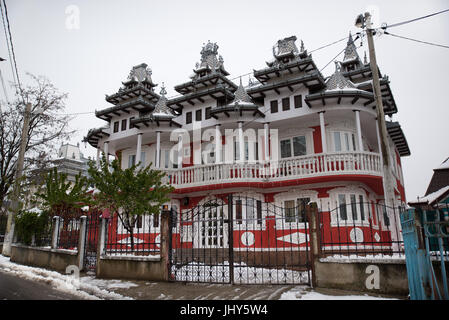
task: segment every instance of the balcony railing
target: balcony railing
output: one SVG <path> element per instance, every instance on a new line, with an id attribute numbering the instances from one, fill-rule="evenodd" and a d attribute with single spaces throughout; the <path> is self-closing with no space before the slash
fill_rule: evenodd
<path id="1" fill-rule="evenodd" d="M 357 174 L 382 175 L 382 168 L 379 154 L 366 152 L 347 152 L 345 153 L 331 153 L 310 155 L 297 157 L 266 163 L 261 162 L 255 163 L 226 163 L 202 165 L 187 167 L 180 169 L 163 169 L 166 174 L 163 182 L 168 183 L 179 188 L 205 185 L 210 184 L 240 182 L 262 182 L 277 181 L 320 176 L 340 174 Z"/>

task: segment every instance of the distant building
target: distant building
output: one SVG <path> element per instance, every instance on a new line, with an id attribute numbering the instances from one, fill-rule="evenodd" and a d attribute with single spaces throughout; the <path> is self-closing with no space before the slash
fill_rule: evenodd
<path id="1" fill-rule="evenodd" d="M 447 207 L 449 204 L 449 157 L 436 168 L 435 167 L 434 172 L 424 197 L 420 197 L 415 201 L 410 201 L 409 204 L 410 206 L 427 209 L 437 207 L 438 205 L 442 205 Z"/>
<path id="2" fill-rule="evenodd" d="M 60 148 L 58 152 L 58 158 L 52 161 L 52 166 L 57 168 L 58 172 L 67 174 L 67 179 L 72 182 L 75 182 L 75 177 L 81 172 L 82 175 L 88 177 L 88 163 L 89 159 L 85 158 L 80 150 L 79 145 L 64 144 Z"/>

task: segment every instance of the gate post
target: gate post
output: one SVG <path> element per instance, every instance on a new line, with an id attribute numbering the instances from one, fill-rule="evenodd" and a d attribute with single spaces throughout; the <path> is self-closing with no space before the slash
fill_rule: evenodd
<path id="1" fill-rule="evenodd" d="M 100 273 L 101 265 L 101 256 L 103 255 L 104 247 L 105 249 L 107 227 L 108 225 L 108 220 L 107 218 L 103 218 L 102 214 L 100 217 L 101 221 L 101 223 L 98 237 L 97 242 L 97 253 L 96 251 L 97 257 L 96 273 L 97 277 Z"/>
<path id="2" fill-rule="evenodd" d="M 234 253 L 233 246 L 234 243 L 233 238 L 233 198 L 231 193 L 229 196 L 228 194 L 228 222 L 229 220 L 228 227 L 228 233 L 229 261 L 229 267 L 230 283 L 234 285 L 234 258 L 233 251 Z"/>
<path id="3" fill-rule="evenodd" d="M 318 212 L 317 203 L 312 203 L 306 206 L 306 214 L 308 218 L 309 223 L 310 245 L 311 251 L 310 251 L 312 278 L 311 284 L 313 288 L 317 287 L 317 281 L 315 264 L 319 258 L 320 254 L 319 228 Z"/>
<path id="4" fill-rule="evenodd" d="M 80 218 L 79 241 L 78 239 L 78 267 L 80 271 L 83 270 L 84 266 L 85 244 L 86 242 L 87 226 L 87 216 L 82 215 Z"/>
<path id="5" fill-rule="evenodd" d="M 168 281 L 172 280 L 171 271 L 171 244 L 172 240 L 171 227 L 172 223 L 171 222 L 171 211 L 164 208 L 161 213 L 161 242 L 160 246 L 161 250 L 161 262 L 163 266 L 163 280 Z"/>
<path id="6" fill-rule="evenodd" d="M 54 216 L 53 219 L 54 220 L 53 227 L 52 237 L 51 246 L 52 249 L 57 249 L 59 233 L 60 222 L 61 218 L 58 216 Z"/>

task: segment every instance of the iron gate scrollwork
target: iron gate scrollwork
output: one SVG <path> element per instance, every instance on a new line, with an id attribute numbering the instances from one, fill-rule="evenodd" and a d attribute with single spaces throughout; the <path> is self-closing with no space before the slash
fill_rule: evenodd
<path id="1" fill-rule="evenodd" d="M 221 199 L 217 198 L 183 211 L 176 222 L 172 224 L 171 263 L 171 278 L 176 281 L 215 283 L 256 284 L 310 284 L 311 271 L 309 233 L 309 224 L 306 217 L 304 205 L 292 206 L 288 208 L 281 207 L 249 197 L 229 196 Z"/>

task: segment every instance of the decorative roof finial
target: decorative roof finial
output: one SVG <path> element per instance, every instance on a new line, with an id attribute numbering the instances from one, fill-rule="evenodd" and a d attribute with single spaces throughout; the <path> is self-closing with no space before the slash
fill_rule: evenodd
<path id="1" fill-rule="evenodd" d="M 364 64 L 368 64 L 367 55 L 366 54 L 366 50 L 364 53 Z"/>
<path id="2" fill-rule="evenodd" d="M 336 72 L 340 72 L 341 70 L 341 66 L 339 62 L 338 61 L 334 61 L 336 70 Z"/>
<path id="3" fill-rule="evenodd" d="M 305 49 L 304 46 L 303 40 L 301 40 L 300 52 L 304 52 Z"/>
<path id="4" fill-rule="evenodd" d="M 164 96 L 168 93 L 167 92 L 165 88 L 164 82 L 162 82 L 161 90 L 160 91 L 160 95 Z"/>

